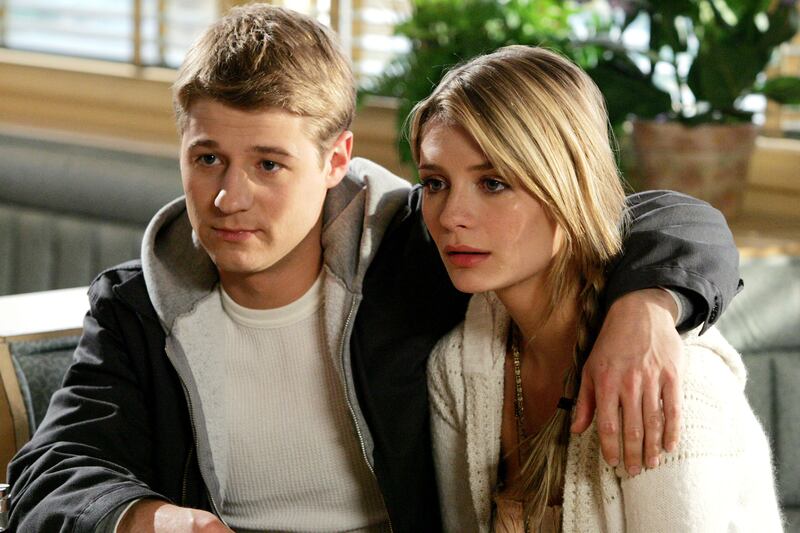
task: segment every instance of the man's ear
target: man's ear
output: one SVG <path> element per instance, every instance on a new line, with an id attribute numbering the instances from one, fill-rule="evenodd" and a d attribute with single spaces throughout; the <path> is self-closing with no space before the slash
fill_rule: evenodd
<path id="1" fill-rule="evenodd" d="M 346 130 L 340 134 L 326 153 L 326 167 L 328 167 L 328 172 L 326 178 L 326 184 L 329 189 L 335 187 L 343 178 L 347 172 L 351 158 L 353 139 L 352 131 Z"/>

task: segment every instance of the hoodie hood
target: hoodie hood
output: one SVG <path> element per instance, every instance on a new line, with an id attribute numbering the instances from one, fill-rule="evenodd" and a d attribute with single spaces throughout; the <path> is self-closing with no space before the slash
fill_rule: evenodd
<path id="1" fill-rule="evenodd" d="M 340 184 L 328 191 L 323 210 L 322 248 L 325 266 L 353 292 L 360 293 L 362 280 L 376 252 L 388 225 L 398 210 L 406 205 L 409 183 L 368 160 L 356 158 L 351 161 L 348 172 Z M 218 274 L 215 266 L 194 235 L 186 212 L 185 197 L 181 197 L 166 205 L 153 217 L 144 234 L 141 253 L 143 270 L 149 295 L 163 327 L 169 333 L 178 317 L 192 311 L 195 305 L 214 288 L 218 280 Z"/>

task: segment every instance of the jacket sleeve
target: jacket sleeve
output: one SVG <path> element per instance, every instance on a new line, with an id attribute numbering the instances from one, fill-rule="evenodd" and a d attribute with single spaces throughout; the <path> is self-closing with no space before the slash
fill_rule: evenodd
<path id="1" fill-rule="evenodd" d="M 629 196 L 628 201 L 629 224 L 626 232 L 623 253 L 609 270 L 605 299 L 606 307 L 625 293 L 644 288 L 663 287 L 677 290 L 691 306 L 683 314 L 688 317 L 679 327 L 683 332 L 703 323 L 703 332 L 715 322 L 742 286 L 738 271 L 738 252 L 727 224 L 721 213 L 706 203 L 683 194 L 669 191 L 647 191 Z"/>
<path id="2" fill-rule="evenodd" d="M 126 346 L 114 307 L 109 301 L 111 290 L 109 285 L 106 297 L 98 297 L 95 286 L 90 293 L 91 307 L 84 320 L 84 331 L 61 389 L 53 396 L 46 416 L 31 440 L 18 453 L 9 466 L 10 498 L 10 531 L 92 532 L 108 513 L 137 498 L 165 498 L 149 488 L 154 472 L 149 459 L 153 448 L 147 406 Z"/>

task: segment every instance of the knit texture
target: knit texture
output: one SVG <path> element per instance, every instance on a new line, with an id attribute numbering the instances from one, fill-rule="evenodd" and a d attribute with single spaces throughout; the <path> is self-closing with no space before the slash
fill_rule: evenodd
<path id="1" fill-rule="evenodd" d="M 782 531 L 768 442 L 744 395 L 745 368 L 739 355 L 713 327 L 702 337 L 692 334 L 683 337 L 687 366 L 684 377 L 680 443 L 674 452 L 664 455 L 661 466 L 630 478 L 622 468 L 609 468 L 601 457 L 598 434 L 593 424 L 585 433 L 570 438 L 563 508 L 563 532 L 673 532 Z M 433 353 L 428 366 L 434 453 L 446 531 L 489 531 L 492 492 L 496 484 L 499 458 L 505 347 L 509 318 L 495 294 L 483 294 L 472 297 L 465 321 L 439 342 Z"/>
<path id="2" fill-rule="evenodd" d="M 339 378 L 331 356 L 326 352 L 322 318 L 322 284 L 320 279 L 305 296 L 283 308 L 261 311 L 239 307 L 223 293 L 223 306 L 226 312 L 225 373 L 225 411 L 228 425 L 228 474 L 222 488 L 222 515 L 236 531 L 382 531 L 386 518 L 381 496 L 373 475 L 369 472 L 354 431 Z"/>

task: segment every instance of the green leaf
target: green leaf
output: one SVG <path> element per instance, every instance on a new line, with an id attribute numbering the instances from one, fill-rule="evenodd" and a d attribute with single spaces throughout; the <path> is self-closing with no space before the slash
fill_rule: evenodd
<path id="1" fill-rule="evenodd" d="M 615 126 L 622 123 L 630 114 L 642 118 L 652 118 L 658 115 L 671 112 L 672 106 L 670 95 L 656 88 L 645 74 L 641 72 L 631 60 L 625 56 L 616 55 L 610 59 L 602 61 L 587 71 L 601 90 L 605 98 L 611 124 Z"/>
<path id="2" fill-rule="evenodd" d="M 797 32 L 800 25 L 800 12 L 795 5 L 785 5 L 782 1 L 773 11 L 768 13 L 769 28 L 761 36 L 759 40 L 756 44 L 763 48 L 772 48 L 792 39 Z"/>
<path id="3" fill-rule="evenodd" d="M 411 42 L 411 50 L 394 60 L 385 74 L 366 83 L 362 89 L 362 93 L 393 96 L 399 99 L 397 122 L 399 131 L 408 113 L 416 102 L 428 96 L 447 70 L 454 65 L 509 44 L 545 45 L 565 52 L 570 31 L 568 16 L 575 11 L 569 4 L 556 0 L 509 0 L 502 2 L 491 0 L 413 0 L 411 18 L 396 27 L 395 34 L 407 37 Z M 402 160 L 410 161 L 410 148 L 401 136 L 400 150 Z"/>
<path id="4" fill-rule="evenodd" d="M 677 21 L 682 18 L 697 19 L 698 15 L 698 9 L 696 2 L 688 0 L 674 0 L 654 2 L 648 7 L 647 12 L 650 18 L 650 50 L 657 52 L 664 46 L 669 46 L 674 52 L 684 52 L 687 48 L 687 43 L 684 37 L 677 29 Z"/>
<path id="5" fill-rule="evenodd" d="M 663 14 L 659 13 L 654 15 L 651 20 L 650 35 L 650 49 L 657 52 L 664 46 L 668 46 L 674 51 L 685 51 L 687 46 L 686 42 L 681 39 L 681 36 L 677 30 L 674 18 L 668 14 Z"/>
<path id="6" fill-rule="evenodd" d="M 764 12 L 774 3 L 773 0 L 716 0 L 718 3 L 726 5 L 734 14 L 738 19 L 743 20 L 746 18 L 751 18 L 757 13 Z"/>
<path id="7" fill-rule="evenodd" d="M 769 51 L 743 42 L 737 35 L 720 31 L 707 32 L 692 64 L 687 80 L 689 86 L 698 101 L 708 102 L 712 108 L 726 113 L 734 110 L 737 99 L 752 89 L 757 77 L 764 69 L 769 59 Z"/>
<path id="8" fill-rule="evenodd" d="M 764 85 L 759 92 L 768 98 L 782 104 L 787 104 L 796 105 L 800 104 L 800 77 L 783 76 L 770 79 Z"/>

